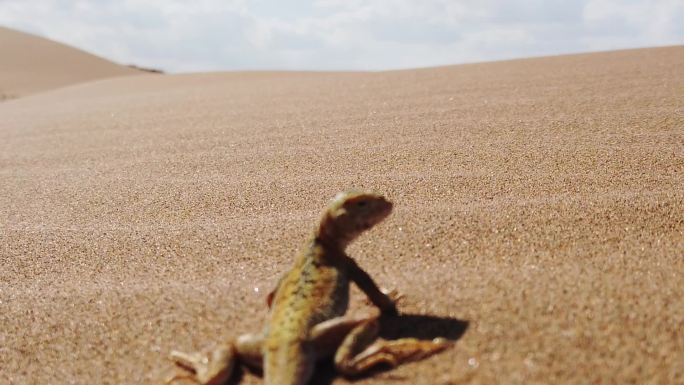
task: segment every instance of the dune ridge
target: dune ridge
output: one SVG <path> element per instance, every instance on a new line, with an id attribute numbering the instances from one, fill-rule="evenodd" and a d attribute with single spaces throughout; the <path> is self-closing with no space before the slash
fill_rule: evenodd
<path id="1" fill-rule="evenodd" d="M 108 77 L 140 74 L 140 70 L 120 65 L 78 49 L 41 37 L 0 26 L 0 83 L 0 101 L 15 98 L 69 85 Z"/>

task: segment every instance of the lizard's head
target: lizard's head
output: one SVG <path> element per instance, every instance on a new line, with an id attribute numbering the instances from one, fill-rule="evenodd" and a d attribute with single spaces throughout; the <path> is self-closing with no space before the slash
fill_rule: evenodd
<path id="1" fill-rule="evenodd" d="M 347 245 L 362 233 L 379 223 L 391 213 L 392 207 L 392 203 L 386 200 L 383 196 L 373 193 L 358 191 L 346 191 L 338 194 L 333 200 L 324 213 L 320 224 L 319 235 L 327 240 L 338 244 L 343 247 Z"/>

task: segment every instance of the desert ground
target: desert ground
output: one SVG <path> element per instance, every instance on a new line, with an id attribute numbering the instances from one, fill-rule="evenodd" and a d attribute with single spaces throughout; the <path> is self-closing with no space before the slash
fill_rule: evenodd
<path id="1" fill-rule="evenodd" d="M 145 74 L 108 62 L 106 74 L 55 83 L 40 76 L 27 76 L 23 85 L 9 84 L 19 76 L 0 72 L 0 86 L 16 95 L 0 106 L 0 384 L 160 384 L 173 369 L 166 357 L 171 349 L 195 351 L 244 333 L 259 331 L 267 315 L 265 297 L 289 266 L 329 200 L 339 191 L 354 188 L 383 192 L 395 205 L 394 214 L 351 246 L 349 252 L 381 285 L 404 293 L 397 333 L 443 334 L 455 341 L 453 347 L 427 359 L 353 380 L 357 384 L 684 384 L 684 47 L 676 46 L 384 72 L 232 72 L 167 75 Z M 348 384 L 323 365 L 313 384 Z M 351 312 L 369 312 L 360 291 L 354 290 Z M 245 371 L 239 384 L 262 384 L 260 376 Z M 22 65 L 23 70 L 46 73 L 45 61 Z"/>

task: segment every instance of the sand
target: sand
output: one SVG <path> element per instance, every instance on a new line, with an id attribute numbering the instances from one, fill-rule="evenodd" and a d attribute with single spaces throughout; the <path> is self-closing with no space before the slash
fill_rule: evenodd
<path id="1" fill-rule="evenodd" d="M 0 101 L 11 99 L 65 86 L 104 78 L 137 74 L 141 71 L 115 63 L 69 46 L 44 38 L 0 26 Z"/>
<path id="2" fill-rule="evenodd" d="M 456 341 L 454 347 L 429 359 L 359 379 L 356 384 L 684 384 L 684 302 L 682 298 L 684 251 L 684 46 L 374 73 L 223 73 L 180 75 L 145 75 L 99 80 L 0 103 L 0 139 L 0 384 L 159 384 L 172 368 L 165 356 L 172 349 L 192 351 L 260 328 L 267 314 L 264 297 L 289 265 L 328 200 L 341 190 L 355 187 L 382 192 L 395 203 L 395 213 L 352 246 L 348 252 L 382 285 L 405 293 L 400 309 L 410 316 L 396 322 L 406 333 L 445 334 Z M 315 384 L 350 383 L 323 370 Z M 240 384 L 262 384 L 260 377 L 245 372 Z M 352 312 L 368 312 L 356 290 Z"/>

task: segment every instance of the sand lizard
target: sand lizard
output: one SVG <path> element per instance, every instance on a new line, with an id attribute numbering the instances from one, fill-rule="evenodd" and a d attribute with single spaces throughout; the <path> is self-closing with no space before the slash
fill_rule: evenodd
<path id="1" fill-rule="evenodd" d="M 270 318 L 262 334 L 244 335 L 218 348 L 208 355 L 199 353 L 189 354 L 173 351 L 170 359 L 187 371 L 187 375 L 176 375 L 169 382 L 185 377 L 204 385 L 226 384 L 237 361 L 249 366 L 263 369 L 265 385 L 306 385 L 310 379 L 317 360 L 333 356 L 336 370 L 347 376 L 357 375 L 380 363 L 394 366 L 407 361 L 419 359 L 446 348 L 450 344 L 443 338 L 427 341 L 409 338 L 387 341 L 375 341 L 378 333 L 378 316 L 356 317 L 344 316 L 348 307 L 350 282 L 354 282 L 384 314 L 397 314 L 394 297 L 377 286 L 371 277 L 345 253 L 346 246 L 361 234 L 386 218 L 391 212 L 392 204 L 380 195 L 365 192 L 351 191 L 338 194 L 323 214 L 320 223 L 299 255 L 293 268 L 283 276 L 267 300 L 270 310 Z"/>

